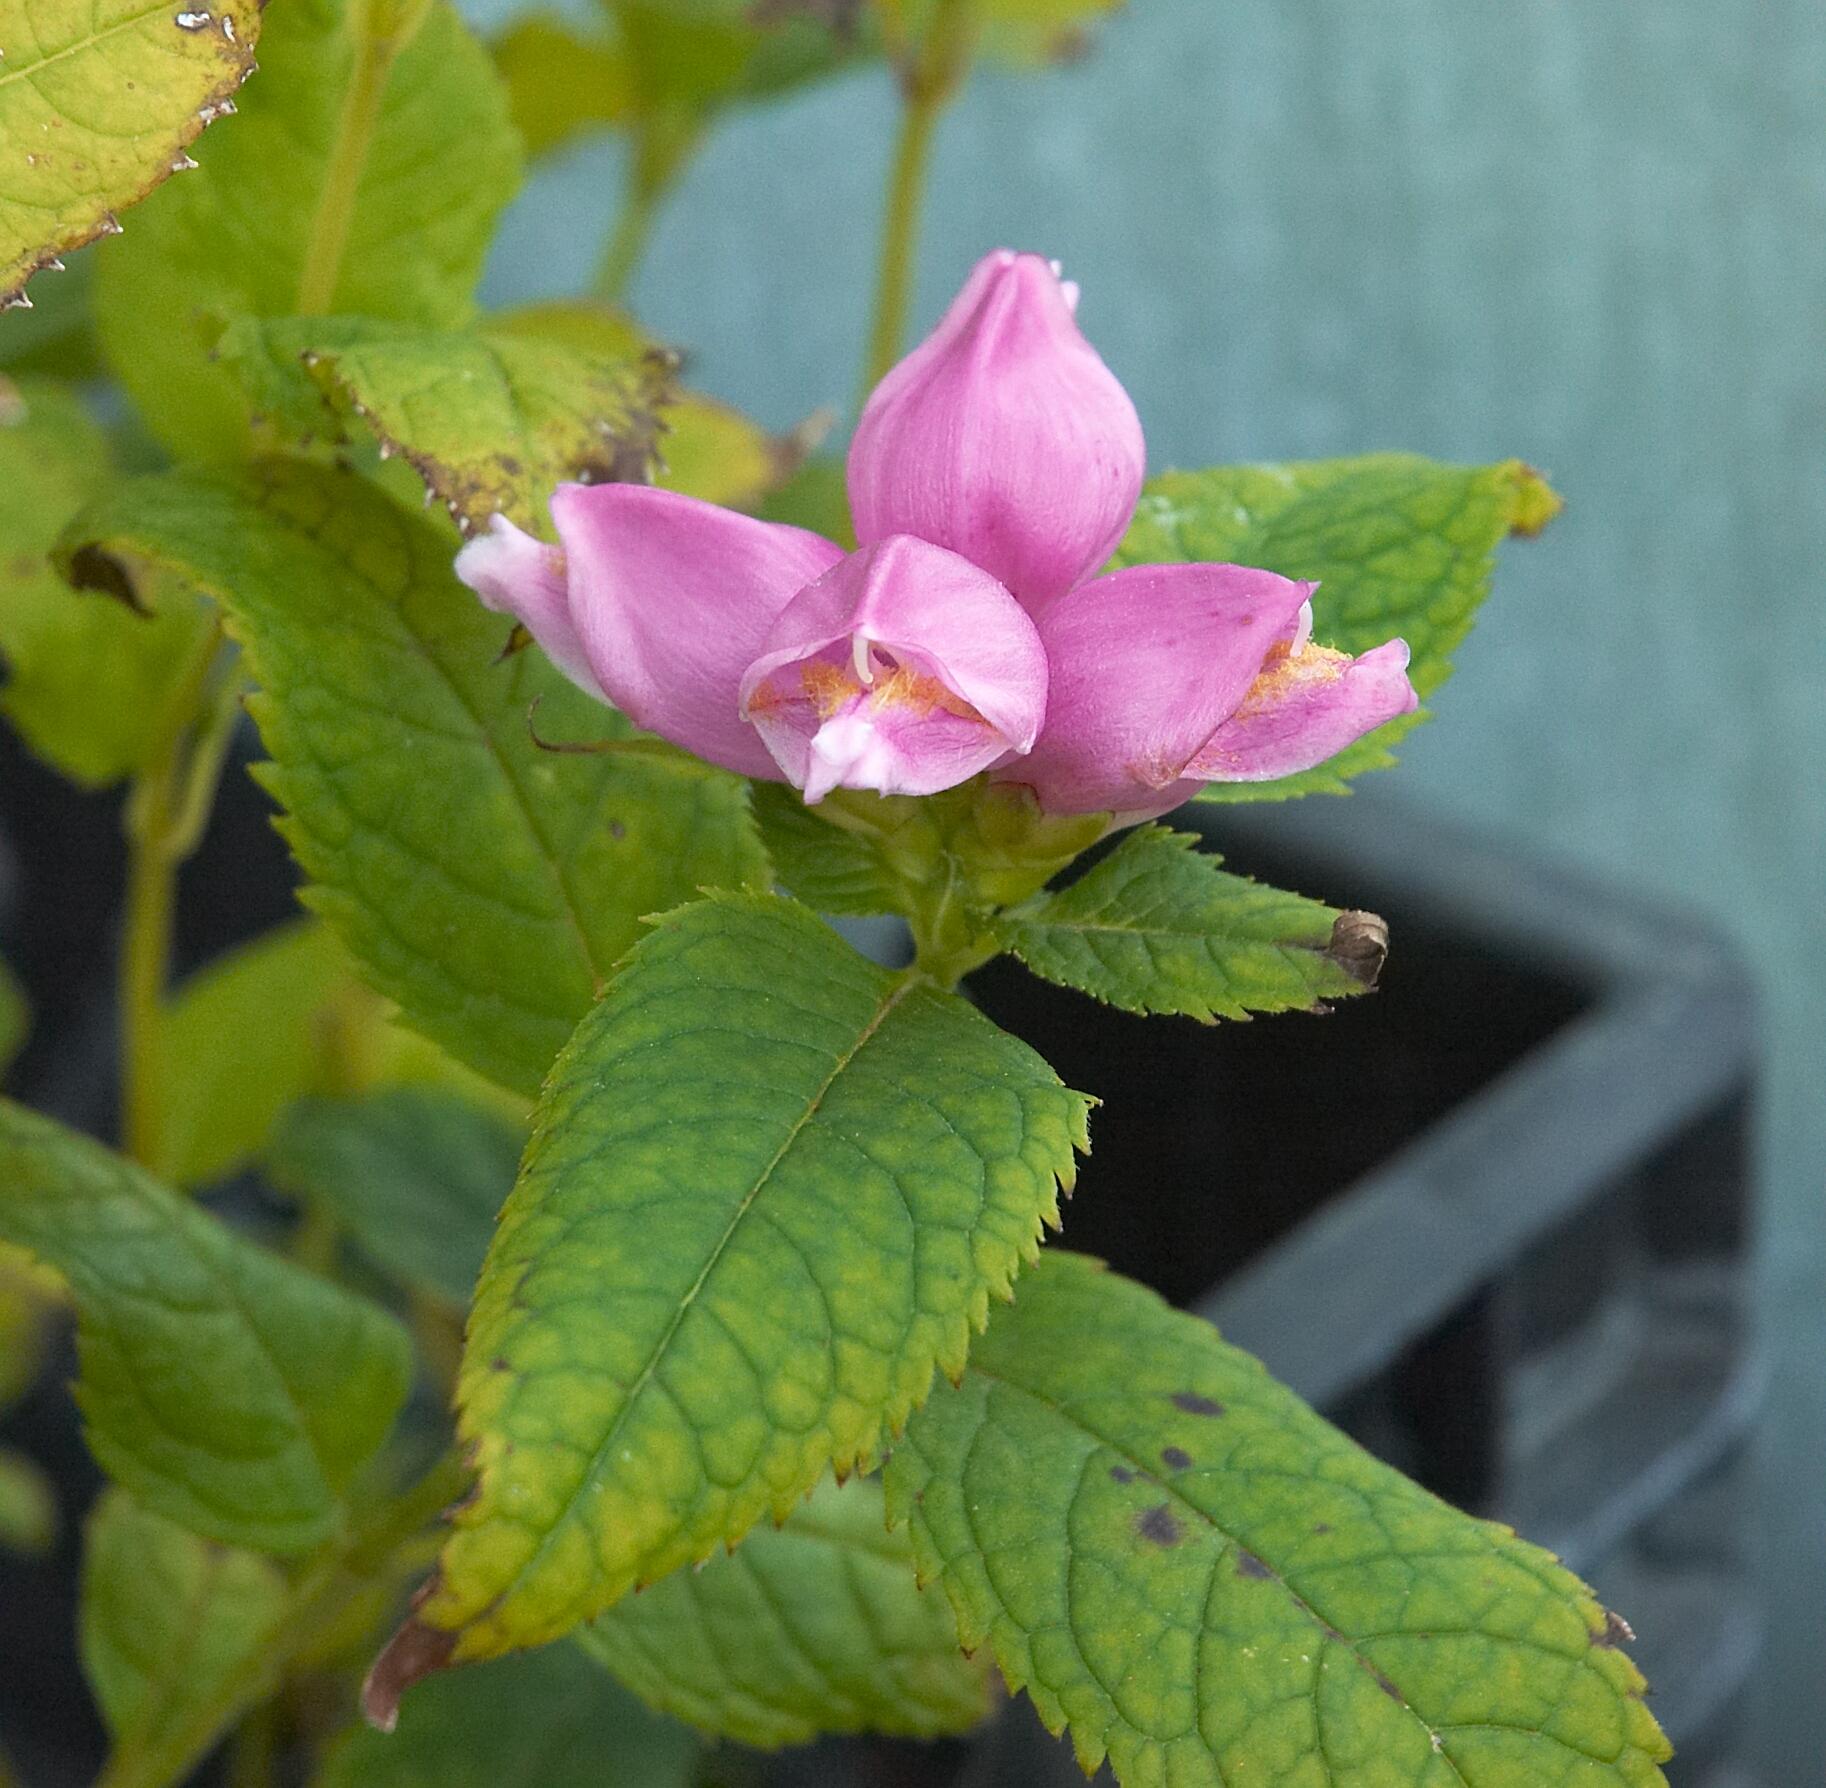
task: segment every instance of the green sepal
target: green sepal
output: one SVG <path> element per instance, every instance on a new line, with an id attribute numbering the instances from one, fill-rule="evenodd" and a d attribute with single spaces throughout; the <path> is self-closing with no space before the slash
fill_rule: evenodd
<path id="1" fill-rule="evenodd" d="M 891 1515 L 909 1521 L 921 1572 L 944 1583 L 967 1645 L 990 1644 L 1011 1686 L 1028 1691 L 1049 1729 L 1067 1729 L 1087 1774 L 1107 1756 L 1124 1788 L 1224 1788 L 1250 1779 L 1334 1788 L 1540 1788 L 1663 1788 L 1668 1746 L 1643 1702 L 1643 1679 L 1620 1647 L 1628 1629 L 1549 1555 L 1500 1526 L 1453 1511 L 1340 1434 L 1205 1324 L 1086 1258 L 1051 1250 L 979 1341 L 960 1386 L 939 1391 L 913 1419 L 887 1470 Z"/>
<path id="2" fill-rule="evenodd" d="M 120 1156 L 17 1105 L 0 1100 L 0 1164 L 8 1194 L 0 1203 L 0 1240 L 26 1250 L 65 1278 L 77 1307 L 80 1375 L 76 1393 L 89 1443 L 102 1467 L 153 1512 L 217 1540 L 281 1554 L 303 1552 L 337 1530 L 347 1489 L 384 1440 L 407 1389 L 412 1355 L 404 1331 L 381 1310 L 248 1242 Z"/>

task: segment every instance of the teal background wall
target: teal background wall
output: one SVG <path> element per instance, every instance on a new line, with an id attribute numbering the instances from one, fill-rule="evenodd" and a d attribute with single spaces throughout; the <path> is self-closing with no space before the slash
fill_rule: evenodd
<path id="1" fill-rule="evenodd" d="M 1569 509 L 1545 539 L 1509 553 L 1492 603 L 1398 777 L 1406 795 L 1719 916 L 1740 939 L 1762 978 L 1771 1046 L 1761 1306 L 1777 1372 L 1765 1447 L 1763 1554 L 1780 1628 L 1760 1730 L 1771 1784 L 1821 1781 L 1826 1589 L 1826 643 L 1826 7 L 1796 0 L 1132 0 L 1090 61 L 1034 78 L 982 73 L 944 129 L 936 158 L 917 310 L 923 328 L 979 252 L 1003 242 L 1060 256 L 1085 290 L 1080 320 L 1137 398 L 1155 466 L 1408 448 L 1465 460 L 1521 455 L 1551 471 Z M 730 123 L 710 144 L 660 226 L 633 293 L 641 314 L 691 352 L 695 379 L 782 428 L 819 405 L 849 406 L 860 360 L 894 98 L 877 70 Z M 501 301 L 581 288 L 615 201 L 616 152 L 603 145 L 545 167 L 511 220 L 489 283 Z"/>

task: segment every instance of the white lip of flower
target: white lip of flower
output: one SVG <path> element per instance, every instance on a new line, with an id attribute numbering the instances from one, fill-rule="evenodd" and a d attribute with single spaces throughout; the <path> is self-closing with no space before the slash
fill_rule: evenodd
<path id="1" fill-rule="evenodd" d="M 873 642 L 864 634 L 859 632 L 852 638 L 852 662 L 857 681 L 865 688 L 873 688 L 876 670 L 872 656 Z"/>

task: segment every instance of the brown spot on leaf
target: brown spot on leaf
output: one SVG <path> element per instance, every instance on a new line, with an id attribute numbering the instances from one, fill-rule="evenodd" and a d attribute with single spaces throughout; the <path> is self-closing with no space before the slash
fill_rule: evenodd
<path id="1" fill-rule="evenodd" d="M 1212 1399 L 1191 1391 L 1173 1393 L 1170 1400 L 1177 1408 L 1186 1413 L 1206 1417 L 1220 1417 L 1226 1413 L 1224 1404 Z"/>
<path id="2" fill-rule="evenodd" d="M 130 575 L 121 561 L 97 545 L 85 543 L 68 556 L 65 568 L 67 579 L 76 589 L 97 591 L 114 598 L 136 613 L 146 617 L 151 611 L 142 600 Z"/>
<path id="3" fill-rule="evenodd" d="M 1171 1469 L 1177 1471 L 1188 1469 L 1193 1463 L 1191 1456 L 1178 1446 L 1168 1446 L 1162 1450 L 1161 1459 Z"/>
<path id="4" fill-rule="evenodd" d="M 1387 923 L 1377 915 L 1361 911 L 1344 911 L 1334 922 L 1330 939 L 1323 954 L 1366 990 L 1374 988 L 1388 955 L 1389 933 Z"/>
<path id="5" fill-rule="evenodd" d="M 1379 1689 L 1396 1702 L 1405 1704 L 1404 1699 L 1396 1685 L 1385 1675 L 1379 1671 L 1372 1669 L 1371 1674 Z"/>
<path id="6" fill-rule="evenodd" d="M 426 1626 L 410 1616 L 399 1628 L 376 1659 L 362 1685 L 361 1708 L 368 1723 L 384 1733 L 393 1731 L 397 1723 L 399 1701 L 405 1692 L 422 1678 L 448 1667 L 456 1642 L 456 1634 Z M 423 1598 L 423 1589 L 415 1602 Z"/>
<path id="7" fill-rule="evenodd" d="M 1169 1505 L 1162 1503 L 1142 1511 L 1135 1519 L 1136 1530 L 1142 1538 L 1162 1547 L 1172 1547 L 1178 1545 L 1184 1537 L 1182 1526 Z"/>
<path id="8" fill-rule="evenodd" d="M 1122 1484 L 1128 1484 L 1135 1480 L 1136 1474 L 1132 1469 L 1120 1464 L 1110 1466 L 1109 1476 L 1116 1482 Z"/>
<path id="9" fill-rule="evenodd" d="M 1237 1576 L 1248 1579 L 1263 1580 L 1273 1577 L 1273 1573 L 1269 1566 L 1252 1552 L 1239 1548 L 1237 1560 Z"/>
<path id="10" fill-rule="evenodd" d="M 1325 1522 L 1319 1522 L 1314 1525 L 1313 1530 L 1314 1535 L 1327 1535 L 1333 1531 L 1332 1525 Z"/>
<path id="11" fill-rule="evenodd" d="M 1606 1610 L 1604 1630 L 1593 1638 L 1593 1644 L 1601 1648 L 1615 1649 L 1627 1643 L 1634 1643 L 1636 1636 L 1628 1622 L 1614 1611 Z"/>
<path id="12" fill-rule="evenodd" d="M 610 820 L 608 824 L 608 830 L 612 839 L 620 841 L 626 838 L 626 827 L 624 823 L 618 820 Z"/>

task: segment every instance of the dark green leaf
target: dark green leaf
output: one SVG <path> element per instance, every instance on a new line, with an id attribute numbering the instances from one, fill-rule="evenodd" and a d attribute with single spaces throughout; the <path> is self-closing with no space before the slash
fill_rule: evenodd
<path id="1" fill-rule="evenodd" d="M 1384 454 L 1355 459 L 1165 473 L 1149 481 L 1115 564 L 1209 561 L 1245 564 L 1321 583 L 1313 599 L 1317 640 L 1356 655 L 1397 636 L 1411 647 L 1410 679 L 1424 699 L 1450 676 L 1452 654 L 1468 632 L 1492 579 L 1495 548 L 1510 534 L 1535 535 L 1558 513 L 1560 501 L 1538 473 L 1515 460 L 1481 468 L 1451 466 L 1409 455 Z M 1211 784 L 1202 798 L 1221 801 L 1269 800 L 1315 792 L 1346 793 L 1348 777 L 1395 762 L 1388 749 L 1423 716 L 1397 718 L 1315 770 L 1269 783 Z"/>
<path id="2" fill-rule="evenodd" d="M 467 1305 L 500 1209 L 514 1181 L 525 1133 L 452 1092 L 398 1086 L 355 1100 L 307 1099 L 289 1111 L 268 1151 L 268 1166 L 281 1186 L 330 1210 L 370 1257 L 405 1283 Z"/>
<path id="3" fill-rule="evenodd" d="M 224 602 L 262 692 L 251 703 L 274 761 L 265 778 L 287 812 L 282 828 L 315 885 L 307 895 L 383 992 L 425 1033 L 481 1072 L 530 1095 L 648 915 L 708 887 L 763 882 L 767 871 L 739 780 L 684 760 L 643 754 L 553 755 L 534 743 L 528 713 L 537 701 L 541 734 L 580 741 L 627 735 L 625 721 L 579 694 L 530 649 L 500 660 L 508 629 L 452 577 L 448 537 L 351 474 L 275 461 L 248 487 L 182 474 L 125 484 L 66 536 L 65 553 L 89 544 L 131 560 L 176 565 Z"/>
<path id="4" fill-rule="evenodd" d="M 404 1333 L 378 1309 L 250 1244 L 124 1159 L 10 1102 L 0 1101 L 0 1240 L 27 1250 L 64 1275 L 78 1308 L 81 1377 L 77 1392 L 91 1447 L 101 1464 L 148 1508 L 212 1538 L 283 1554 L 304 1550 L 336 1530 L 342 1494 L 385 1437 L 405 1392 L 412 1358 Z"/>
<path id="5" fill-rule="evenodd" d="M 961 1371 L 974 1329 L 1034 1252 L 1085 1143 L 1086 1099 L 1065 1089 L 1040 1059 L 954 996 L 867 963 L 802 907 L 768 896 L 717 896 L 667 917 L 637 949 L 555 1066 L 476 1296 L 459 1392 L 462 1436 L 474 1446 L 481 1484 L 446 1543 L 435 1587 L 380 1676 L 404 1687 L 394 1670 L 446 1635 L 463 1659 L 541 1643 L 743 1533 L 768 1512 L 783 1518 L 828 1469 L 863 1461 L 927 1394 L 935 1367 Z"/>
<path id="6" fill-rule="evenodd" d="M 1037 974 L 1132 1012 L 1180 1014 L 1204 1021 L 1295 1009 L 1322 1009 L 1323 1002 L 1372 988 L 1386 952 L 1386 928 L 1370 914 L 1347 913 L 1220 870 L 1218 857 L 1198 851 L 1196 837 L 1149 825 L 1130 833 L 1113 852 L 1062 891 L 1044 894 L 996 919 L 995 936 Z"/>
<path id="7" fill-rule="evenodd" d="M 578 1641 L 651 1705 L 716 1735 L 763 1749 L 806 1742 L 823 1732 L 871 1732 L 927 1738 L 969 1730 L 990 1711 L 985 1659 L 963 1657 L 950 1607 L 942 1596 L 918 1589 L 905 1531 L 888 1532 L 879 1483 L 860 1478 L 841 1488 L 828 1480 L 778 1528 L 758 1527 L 728 1557 L 714 1558 L 699 1572 L 677 1572 L 579 1631 Z"/>
<path id="8" fill-rule="evenodd" d="M 1054 1252 L 1022 1280 L 1016 1304 L 995 1316 L 957 1390 L 941 1389 L 912 1421 L 888 1468 L 891 1512 L 910 1521 L 921 1570 L 944 1582 L 968 1645 L 989 1641 L 1010 1684 L 1027 1690 L 1052 1730 L 1067 1726 L 1087 1772 L 1107 1754 L 1123 1784 L 1215 1788 L 1257 1780 L 1334 1788 L 1542 1788 L 1666 1788 L 1659 1764 L 1670 1751 L 1642 1701 L 1642 1678 L 1617 1643 L 1625 1630 L 1548 1554 L 1434 1499 L 1334 1430 L 1207 1326 L 1085 1258 Z"/>

